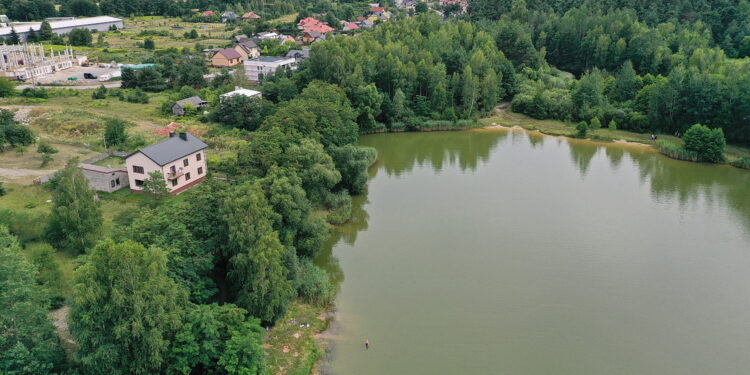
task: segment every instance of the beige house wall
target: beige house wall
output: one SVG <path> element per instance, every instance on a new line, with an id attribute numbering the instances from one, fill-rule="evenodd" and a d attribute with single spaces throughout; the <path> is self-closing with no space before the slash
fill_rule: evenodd
<path id="1" fill-rule="evenodd" d="M 202 150 L 169 163 L 162 167 L 158 165 L 142 153 L 139 152 L 127 158 L 126 163 L 129 179 L 130 187 L 132 191 L 143 191 L 142 187 L 137 185 L 136 180 L 144 181 L 149 178 L 149 173 L 156 171 L 160 171 L 165 179 L 166 185 L 170 192 L 178 191 L 200 179 L 204 178 L 207 172 L 207 166 L 205 156 L 205 150 Z M 139 174 L 134 171 L 134 166 L 140 166 L 144 168 L 144 174 Z M 175 175 L 171 174 L 172 167 L 174 167 Z M 196 160 L 199 153 L 201 156 L 201 160 Z M 200 167 L 202 173 L 197 173 Z M 185 160 L 187 160 L 187 166 L 185 166 Z M 190 179 L 186 179 L 189 175 Z"/>

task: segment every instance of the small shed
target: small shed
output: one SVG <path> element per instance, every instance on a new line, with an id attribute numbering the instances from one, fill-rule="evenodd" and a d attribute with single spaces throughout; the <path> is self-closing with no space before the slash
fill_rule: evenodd
<path id="1" fill-rule="evenodd" d="M 172 111 L 174 115 L 180 116 L 184 116 L 185 112 L 185 108 L 189 105 L 196 109 L 201 109 L 207 106 L 209 103 L 197 96 L 192 97 L 188 98 L 177 101 L 172 107 Z"/>

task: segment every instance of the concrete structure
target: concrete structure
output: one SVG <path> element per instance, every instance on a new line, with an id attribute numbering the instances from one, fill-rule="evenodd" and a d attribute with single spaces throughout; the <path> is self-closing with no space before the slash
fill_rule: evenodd
<path id="1" fill-rule="evenodd" d="M 81 163 L 79 166 L 83 174 L 87 179 L 91 188 L 95 190 L 111 193 L 125 187 L 128 182 L 128 173 L 126 169 L 122 168 L 117 168 L 105 167 L 92 164 Z"/>
<path id="2" fill-rule="evenodd" d="M 33 44 L 29 45 L 4 45 L 0 46 L 0 74 L 4 75 L 10 79 L 21 80 L 27 80 L 51 74 L 75 66 L 79 66 L 88 59 L 84 56 L 76 57 L 71 48 L 67 47 L 62 51 L 55 53 L 51 48 L 49 52 L 45 51 L 42 45 Z"/>
<path id="3" fill-rule="evenodd" d="M 233 48 L 227 48 L 221 50 L 214 55 L 211 59 L 211 65 L 215 67 L 230 67 L 238 64 L 243 61 L 242 56 L 239 52 Z"/>
<path id="4" fill-rule="evenodd" d="M 123 20 L 118 18 L 106 16 L 100 16 L 98 17 L 78 18 L 69 20 L 49 21 L 51 27 L 53 32 L 58 35 L 63 35 L 67 34 L 74 29 L 88 29 L 94 31 L 108 31 L 113 25 L 119 29 L 123 27 Z M 8 38 L 13 28 L 19 36 L 22 42 L 25 42 L 31 29 L 38 33 L 41 27 L 41 22 L 29 22 L 0 28 L 0 38 Z"/>
<path id="5" fill-rule="evenodd" d="M 203 181 L 207 172 L 207 167 L 205 155 L 206 144 L 191 134 L 185 132 L 177 134 L 171 133 L 169 138 L 156 144 L 145 147 L 129 155 L 126 159 L 130 187 L 133 192 L 142 192 L 144 181 L 150 178 L 150 173 L 159 172 L 163 175 L 168 189 L 171 194 L 177 194 Z"/>
<path id="6" fill-rule="evenodd" d="M 258 91 L 246 89 L 236 86 L 234 91 L 233 91 L 220 95 L 220 100 L 224 100 L 224 99 L 239 95 L 248 97 L 252 98 L 253 97 L 258 97 L 258 98 L 262 97 L 262 93 Z"/>
<path id="7" fill-rule="evenodd" d="M 192 106 L 194 109 L 199 110 L 209 105 L 209 103 L 197 96 L 193 96 L 188 98 L 177 101 L 172 107 L 172 111 L 174 115 L 179 116 L 185 116 L 185 110 L 187 106 Z"/>
<path id="8" fill-rule="evenodd" d="M 245 61 L 244 65 L 246 77 L 251 81 L 255 82 L 259 82 L 261 76 L 266 76 L 274 73 L 277 69 L 282 68 L 296 70 L 296 62 L 295 58 L 285 57 L 276 57 L 263 56 Z"/>

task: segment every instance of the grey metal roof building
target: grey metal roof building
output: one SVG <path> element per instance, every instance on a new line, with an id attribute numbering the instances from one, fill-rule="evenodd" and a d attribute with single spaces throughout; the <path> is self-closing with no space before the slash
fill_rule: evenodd
<path id="1" fill-rule="evenodd" d="M 69 20 L 49 21 L 51 27 L 53 32 L 58 35 L 64 35 L 77 28 L 101 31 L 107 31 L 113 25 L 120 29 L 123 27 L 123 20 L 118 18 L 107 16 L 99 16 L 97 17 L 77 18 Z M 41 22 L 30 22 L 26 23 L 12 24 L 11 26 L 0 28 L 0 37 L 7 38 L 11 33 L 13 28 L 19 36 L 22 42 L 26 41 L 29 31 L 32 29 L 38 32 L 41 27 Z"/>
<path id="2" fill-rule="evenodd" d="M 142 153 L 160 166 L 162 166 L 208 147 L 205 143 L 196 137 L 189 133 L 184 132 L 176 135 L 174 133 L 170 134 L 170 138 L 160 142 L 143 148 L 129 155 L 126 159 L 137 153 Z"/>

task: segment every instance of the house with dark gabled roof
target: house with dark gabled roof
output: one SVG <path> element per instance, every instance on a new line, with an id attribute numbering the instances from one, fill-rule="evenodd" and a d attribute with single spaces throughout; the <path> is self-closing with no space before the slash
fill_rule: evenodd
<path id="1" fill-rule="evenodd" d="M 172 107 L 172 111 L 174 115 L 179 116 L 185 116 L 185 110 L 188 106 L 192 106 L 194 109 L 198 110 L 208 106 L 209 103 L 197 96 L 193 96 L 188 98 L 176 101 Z"/>
<path id="2" fill-rule="evenodd" d="M 224 12 L 221 16 L 221 21 L 223 22 L 227 22 L 235 19 L 240 18 L 240 16 L 233 12 Z"/>
<path id="3" fill-rule="evenodd" d="M 208 146 L 190 133 L 183 132 L 176 134 L 172 132 L 167 139 L 155 144 L 143 148 L 125 157 L 130 188 L 134 193 L 143 191 L 144 181 L 150 178 L 150 174 L 154 172 L 161 173 L 171 194 L 177 194 L 203 181 L 207 172 L 207 166 L 205 158 L 205 150 Z"/>

